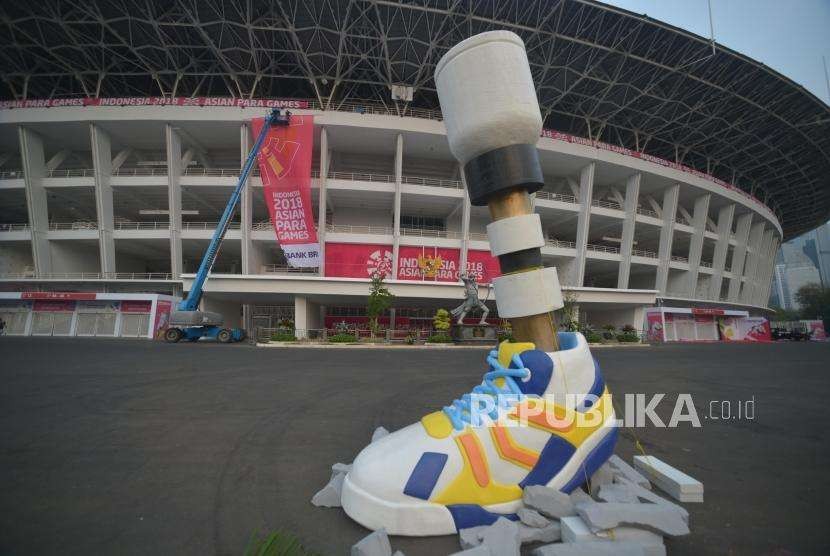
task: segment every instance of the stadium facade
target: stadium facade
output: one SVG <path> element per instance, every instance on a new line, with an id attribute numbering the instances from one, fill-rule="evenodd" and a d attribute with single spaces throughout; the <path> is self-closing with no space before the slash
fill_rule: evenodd
<path id="1" fill-rule="evenodd" d="M 109 300 L 141 293 L 182 295 L 187 289 L 235 182 L 251 141 L 250 120 L 275 105 L 315 117 L 312 198 L 324 259 L 319 269 L 299 271 L 287 265 L 268 218 L 259 176 L 253 176 L 206 288 L 205 309 L 224 313 L 228 325 L 271 326 L 290 316 L 299 330 L 316 329 L 340 320 L 360 321 L 371 273 L 383 267 L 397 300 L 389 325 L 398 328 L 424 325 L 437 307 L 452 307 L 462 295 L 456 276 L 464 268 L 477 273 L 484 282 L 496 273 L 486 236 L 487 209 L 469 205 L 462 172 L 450 153 L 431 81 L 432 67 L 443 52 L 460 38 L 486 29 L 505 28 L 521 34 L 527 44 L 547 127 L 537 144 L 546 184 L 533 198 L 545 232 L 544 264 L 557 267 L 562 282 L 586 323 L 642 326 L 645 308 L 656 305 L 765 312 L 780 242 L 825 220 L 829 211 L 830 109 L 803 89 L 745 57 L 664 24 L 592 2 L 533 2 L 560 16 L 533 27 L 513 13 L 483 13 L 484 7 L 470 8 L 467 27 L 456 21 L 463 15 L 439 4 L 373 3 L 358 18 L 344 2 L 345 16 L 365 41 L 365 52 L 355 54 L 352 34 L 330 53 L 351 70 L 324 66 L 311 52 L 327 48 L 303 33 L 313 26 L 322 34 L 346 24 L 341 21 L 301 21 L 303 4 L 270 22 L 274 34 L 291 34 L 301 47 L 281 47 L 303 71 L 297 78 L 278 68 L 258 86 L 236 67 L 240 48 L 209 48 L 219 30 L 199 24 L 200 13 L 163 43 L 169 57 L 153 61 L 155 49 L 120 48 L 143 63 L 143 71 L 100 70 L 97 91 L 89 89 L 96 69 L 89 59 L 72 59 L 18 39 L 2 50 L 8 91 L 0 115 L 0 272 L 1 310 L 14 333 L 121 335 L 118 323 L 136 319 L 81 317 L 119 309 L 87 297 L 90 292 L 106 293 Z M 189 47 L 191 31 L 198 30 L 217 67 L 199 70 L 201 86 L 181 67 L 174 88 L 168 65 Z M 422 55 L 415 70 L 396 37 L 395 17 L 405 14 L 451 24 L 454 31 L 407 30 L 407 39 Z M 22 6 L 9 23 L 21 28 L 44 16 Z M 23 85 L 22 56 L 44 49 Z M 386 56 L 387 75 L 357 70 Z M 150 2 L 161 25 L 175 15 Z M 369 16 L 385 21 L 386 29 L 356 24 Z M 411 101 L 391 100 L 390 85 L 401 95 L 413 94 Z M 557 51 L 540 52 L 546 41 L 558 41 Z M 78 41 L 55 30 L 54 41 Z M 132 14 L 136 29 L 144 23 L 142 14 Z M 67 27 L 83 15 L 66 14 Z"/>

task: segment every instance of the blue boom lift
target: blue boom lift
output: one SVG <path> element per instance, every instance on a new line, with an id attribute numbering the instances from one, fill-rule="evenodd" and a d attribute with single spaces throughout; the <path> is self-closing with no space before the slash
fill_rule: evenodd
<path id="1" fill-rule="evenodd" d="M 199 307 L 203 294 L 203 288 L 215 261 L 220 247 L 249 175 L 269 128 L 273 125 L 285 126 L 289 124 L 290 112 L 283 113 L 278 109 L 274 109 L 265 119 L 264 124 L 248 156 L 236 186 L 204 255 L 188 296 L 178 304 L 177 309 L 171 313 L 170 326 L 166 331 L 164 337 L 167 342 L 177 342 L 181 340 L 196 341 L 203 337 L 214 339 L 226 343 L 244 340 L 245 332 L 242 328 L 225 329 L 223 316 L 218 313 L 200 311 Z"/>

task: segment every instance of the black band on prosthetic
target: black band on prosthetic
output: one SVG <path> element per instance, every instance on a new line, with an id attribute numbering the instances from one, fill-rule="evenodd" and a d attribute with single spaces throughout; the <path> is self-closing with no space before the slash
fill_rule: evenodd
<path id="1" fill-rule="evenodd" d="M 540 248 L 532 248 L 505 254 L 498 256 L 500 268 L 502 274 L 507 274 L 518 271 L 542 266 L 542 260 Z"/>
<path id="2" fill-rule="evenodd" d="M 545 186 L 536 146 L 532 144 L 522 144 L 504 147 L 490 151 L 470 160 L 464 167 L 465 176 L 471 204 L 477 206 L 486 206 L 488 198 L 495 194 L 519 187 L 526 189 L 529 193 L 533 193 Z"/>

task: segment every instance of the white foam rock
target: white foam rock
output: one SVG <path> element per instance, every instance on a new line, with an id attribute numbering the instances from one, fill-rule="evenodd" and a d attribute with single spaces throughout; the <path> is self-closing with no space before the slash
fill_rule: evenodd
<path id="1" fill-rule="evenodd" d="M 550 543 L 561 539 L 561 526 L 559 522 L 549 522 L 549 524 L 543 527 L 532 527 L 528 526 L 523 523 L 519 523 L 519 535 L 521 544 L 525 544 L 539 542 Z"/>
<path id="2" fill-rule="evenodd" d="M 523 507 L 517 510 L 517 516 L 522 523 L 530 527 L 539 528 L 544 527 L 550 523 L 550 520 L 542 515 L 537 511 L 531 508 Z"/>
<path id="3" fill-rule="evenodd" d="M 593 533 L 621 526 L 630 526 L 649 529 L 656 532 L 672 536 L 679 536 L 689 534 L 689 530 L 686 517 L 679 512 L 665 505 L 658 504 L 602 503 L 580 505 L 577 510 L 579 515 Z"/>
<path id="4" fill-rule="evenodd" d="M 388 435 L 389 435 L 389 431 L 382 426 L 380 426 L 375 429 L 371 438 L 371 442 L 374 442 Z"/>
<path id="5" fill-rule="evenodd" d="M 516 523 L 504 517 L 500 517 L 497 521 L 483 531 L 482 536 L 482 546 L 486 546 L 493 554 L 501 556 L 520 556 L 520 547 L 521 543 L 519 533 L 519 528 Z"/>
<path id="6" fill-rule="evenodd" d="M 683 502 L 703 502 L 703 484 L 697 480 L 653 456 L 634 456 L 634 467 L 657 485 L 662 490 L 677 500 Z"/>
<path id="7" fill-rule="evenodd" d="M 311 501 L 312 504 L 319 507 L 341 507 L 341 499 L 343 483 L 346 473 L 334 473 L 329 482 L 319 491 L 314 495 Z"/>
<path id="8" fill-rule="evenodd" d="M 616 477 L 623 477 L 647 489 L 651 489 L 651 485 L 648 479 L 617 455 L 612 455 L 608 460 L 607 464 Z"/>
<path id="9" fill-rule="evenodd" d="M 350 556 L 391 556 L 392 552 L 391 545 L 387 534 L 384 529 L 379 529 L 365 537 L 351 548 Z"/>
<path id="10" fill-rule="evenodd" d="M 545 516 L 558 519 L 568 516 L 576 515 L 576 510 L 572 498 L 567 494 L 555 489 L 540 485 L 526 486 L 523 492 L 523 500 L 525 505 L 535 509 Z"/>

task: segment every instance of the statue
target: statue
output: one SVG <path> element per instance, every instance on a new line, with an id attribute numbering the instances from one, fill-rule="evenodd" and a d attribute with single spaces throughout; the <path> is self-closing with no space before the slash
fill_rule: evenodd
<path id="1" fill-rule="evenodd" d="M 464 284 L 465 294 L 465 299 L 460 305 L 451 311 L 452 316 L 457 317 L 457 324 L 463 324 L 463 320 L 470 310 L 478 308 L 482 310 L 482 315 L 478 325 L 485 325 L 489 310 L 485 303 L 480 300 L 478 296 L 478 285 L 474 277 L 466 273 L 462 273 L 459 277 Z"/>

